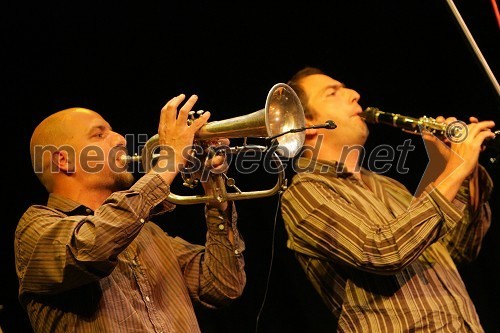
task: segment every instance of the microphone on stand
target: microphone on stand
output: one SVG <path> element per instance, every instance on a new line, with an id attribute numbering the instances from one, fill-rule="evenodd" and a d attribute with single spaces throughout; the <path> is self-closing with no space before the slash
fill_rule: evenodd
<path id="1" fill-rule="evenodd" d="M 327 120 L 324 124 L 320 124 L 309 126 L 301 127 L 289 130 L 267 138 L 269 140 L 273 140 L 277 138 L 286 134 L 293 133 L 301 132 L 306 130 L 309 129 L 316 129 L 320 128 L 331 129 L 335 129 L 337 126 L 334 121 L 330 120 Z"/>

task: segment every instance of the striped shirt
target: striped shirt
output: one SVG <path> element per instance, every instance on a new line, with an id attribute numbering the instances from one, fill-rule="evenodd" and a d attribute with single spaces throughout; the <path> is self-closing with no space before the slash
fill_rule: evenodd
<path id="1" fill-rule="evenodd" d="M 153 213 L 162 213 L 176 206 L 165 201 L 169 192 L 169 185 L 158 175 L 144 175 L 130 190 L 113 193 L 95 212 L 73 201 L 50 194 L 47 206 L 37 205 L 30 207 L 21 218 L 15 233 L 15 251 L 16 267 L 19 280 L 19 300 L 26 309 L 34 331 L 41 332 L 200 332 L 192 301 L 214 308 L 227 304 L 241 295 L 246 282 L 243 256 L 244 244 L 236 227 L 236 213 L 233 205 L 231 214 L 214 209 L 206 209 L 207 237 L 205 246 L 191 244 L 180 238 L 169 236 L 153 222 L 147 222 Z M 227 234 L 230 227 L 234 231 L 235 245 L 231 244 Z"/>
<path id="2" fill-rule="evenodd" d="M 481 200 L 480 208 L 474 211 L 469 204 L 468 181 L 465 181 L 453 202 L 448 201 L 438 190 L 429 185 L 417 201 L 410 205 L 414 197 L 401 183 L 361 168 L 361 182 L 339 164 L 320 161 L 314 164 L 310 159 L 300 158 L 297 165 L 300 169 L 282 196 L 282 213 L 288 235 L 288 247 L 293 250 L 308 278 L 338 322 L 338 332 L 483 332 L 477 313 L 455 264 L 473 260 L 478 254 L 482 240 L 491 223 L 491 211 L 487 202 L 493 186 L 491 179 L 484 169 L 480 166 Z"/>

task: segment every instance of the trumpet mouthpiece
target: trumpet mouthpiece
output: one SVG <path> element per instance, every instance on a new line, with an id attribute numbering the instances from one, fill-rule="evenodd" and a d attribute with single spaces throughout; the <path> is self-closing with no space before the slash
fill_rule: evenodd
<path id="1" fill-rule="evenodd" d="M 136 154 L 132 155 L 134 156 L 127 155 L 123 155 L 120 157 L 123 163 L 128 164 L 132 162 L 140 162 L 141 158 L 141 157 Z"/>

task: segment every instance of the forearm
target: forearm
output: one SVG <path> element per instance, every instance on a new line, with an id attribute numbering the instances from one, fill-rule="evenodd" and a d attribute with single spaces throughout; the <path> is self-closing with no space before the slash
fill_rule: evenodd
<path id="1" fill-rule="evenodd" d="M 439 190 L 448 201 L 453 201 L 459 190 L 462 184 L 466 179 L 469 175 L 462 171 L 460 167 L 455 167 L 451 165 L 453 164 L 448 164 L 443 171 L 437 178 L 433 183 L 435 188 Z"/>
<path id="2" fill-rule="evenodd" d="M 290 238 L 291 247 L 296 251 L 325 260 L 339 261 L 357 268 L 378 273 L 391 273 L 399 270 L 412 262 L 431 244 L 451 230 L 462 217 L 461 208 L 449 202 L 437 191 L 430 187 L 424 193 L 423 197 L 412 206 L 394 216 L 392 213 L 388 213 L 384 203 L 371 196 L 356 198 L 356 203 L 351 203 L 349 194 L 346 199 L 320 184 L 301 183 L 289 188 L 283 197 L 283 215 Z M 390 196 L 391 190 L 398 196 L 407 195 L 400 189 L 387 187 L 386 195 Z M 411 198 L 408 192 L 408 205 Z"/>
<path id="3" fill-rule="evenodd" d="M 189 259 L 183 270 L 185 275 L 192 298 L 209 307 L 216 307 L 226 304 L 231 301 L 240 296 L 246 283 L 246 277 L 244 269 L 244 263 L 243 252 L 245 248 L 244 242 L 240 235 L 236 225 L 236 213 L 234 209 L 234 204 L 231 204 L 232 209 L 227 211 L 222 211 L 215 209 L 206 209 L 207 229 L 207 237 L 204 252 Z"/>
<path id="4" fill-rule="evenodd" d="M 479 165 L 476 171 L 468 180 L 464 181 L 456 197 L 459 200 L 466 203 L 466 207 L 463 218 L 454 230 L 443 239 L 443 243 L 447 246 L 452 256 L 457 263 L 464 262 L 469 262 L 475 259 L 479 253 L 482 242 L 491 224 L 491 210 L 488 201 L 493 187 L 493 183 L 485 168 Z"/>

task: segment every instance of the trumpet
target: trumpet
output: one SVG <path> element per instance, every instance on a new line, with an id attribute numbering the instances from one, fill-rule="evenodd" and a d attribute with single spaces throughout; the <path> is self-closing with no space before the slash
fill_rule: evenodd
<path id="1" fill-rule="evenodd" d="M 383 124 L 398 128 L 406 132 L 414 134 L 420 134 L 424 130 L 429 132 L 441 138 L 446 138 L 452 142 L 458 143 L 463 141 L 466 137 L 468 133 L 467 125 L 462 121 L 456 121 L 449 124 L 438 122 L 434 118 L 425 116 L 419 118 L 415 118 L 393 113 L 384 112 L 375 107 L 367 107 L 360 115 L 367 123 L 378 124 Z M 500 130 L 494 131 L 495 137 L 500 134 Z M 488 140 L 486 144 L 493 141 L 492 140 Z"/>
<path id="2" fill-rule="evenodd" d="M 283 83 L 273 85 L 268 94 L 264 108 L 249 114 L 228 119 L 206 123 L 195 134 L 195 140 L 208 146 L 207 151 L 215 152 L 209 144 L 217 138 L 244 138 L 244 146 L 228 147 L 221 152 L 228 154 L 251 153 L 256 154 L 269 153 L 272 161 L 276 164 L 278 179 L 274 186 L 268 190 L 242 191 L 237 187 L 233 178 L 229 178 L 225 173 L 209 173 L 208 181 L 214 195 L 178 195 L 171 192 L 166 200 L 178 204 L 197 204 L 215 200 L 219 202 L 258 198 L 271 196 L 286 189 L 287 181 L 281 158 L 293 158 L 302 148 L 306 134 L 302 131 L 293 131 L 298 128 L 303 129 L 305 124 L 304 112 L 298 97 L 291 87 Z M 159 137 L 156 133 L 146 143 L 142 150 L 141 155 L 123 155 L 122 160 L 126 163 L 139 162 L 146 172 L 151 169 L 160 155 L 157 151 L 159 147 Z M 189 188 L 194 188 L 200 182 L 190 171 L 180 172 L 183 179 L 183 185 Z M 272 143 L 268 146 L 247 144 L 247 138 L 265 138 Z M 194 119 L 195 115 L 204 111 L 192 112 L 188 123 Z M 232 188 L 232 193 L 227 189 Z M 210 157 L 207 153 L 205 158 Z"/>

